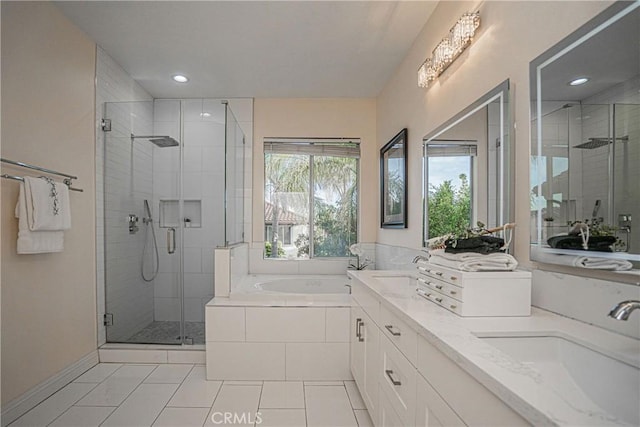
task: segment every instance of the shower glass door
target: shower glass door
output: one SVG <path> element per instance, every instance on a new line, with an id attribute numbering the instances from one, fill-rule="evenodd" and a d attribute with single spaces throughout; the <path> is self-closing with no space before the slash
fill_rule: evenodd
<path id="1" fill-rule="evenodd" d="M 244 193 L 244 135 L 225 101 L 213 99 L 157 100 L 142 102 L 107 103 L 105 107 L 104 156 L 104 224 L 106 337 L 108 342 L 156 344 L 205 344 L 205 305 L 214 295 L 214 248 L 243 241 Z"/>
<path id="2" fill-rule="evenodd" d="M 108 342 L 156 344 L 176 344 L 191 343 L 185 333 L 183 303 L 184 295 L 182 250 L 183 246 L 184 208 L 182 196 L 182 109 L 180 100 L 109 103 L 105 103 L 104 150 L 104 234 L 106 337 Z"/>

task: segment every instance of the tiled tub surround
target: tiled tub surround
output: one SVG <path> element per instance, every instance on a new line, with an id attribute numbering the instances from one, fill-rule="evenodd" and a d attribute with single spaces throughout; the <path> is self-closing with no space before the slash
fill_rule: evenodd
<path id="1" fill-rule="evenodd" d="M 503 406 L 499 413 L 515 416 L 508 423 L 512 425 L 518 421 L 538 425 L 617 425 L 626 423 L 597 406 L 581 393 L 576 393 L 576 386 L 562 377 L 539 372 L 534 365 L 524 364 L 479 338 L 488 336 L 525 337 L 537 336 L 566 338 L 623 363 L 640 384 L 638 369 L 640 365 L 640 341 L 534 308 L 530 317 L 513 317 L 461 318 L 416 295 L 414 283 L 384 283 L 374 277 L 382 275 L 409 275 L 406 271 L 361 271 L 351 273 L 354 298 L 362 304 L 362 299 L 370 302 L 363 307 L 365 312 L 386 312 L 417 335 L 417 342 L 409 345 L 415 353 L 399 344 L 393 345 L 389 334 L 384 333 L 384 324 L 380 328 L 380 347 L 393 352 L 401 352 L 415 373 L 413 398 L 407 398 L 404 402 L 417 407 L 416 399 L 433 403 L 439 412 L 451 415 L 467 424 L 482 423 L 495 425 L 500 422 L 494 418 L 493 405 Z M 374 422 L 398 411 L 398 405 L 394 406 L 392 396 L 381 386 L 380 410 L 369 410 Z M 638 395 L 612 390 L 612 401 L 631 403 L 637 409 Z M 424 390 L 434 390 L 441 396 L 434 400 L 424 399 Z M 366 403 L 369 393 L 360 390 Z M 602 367 L 588 366 L 595 373 Z M 378 321 L 385 323 L 386 318 L 380 314 Z M 627 413 L 627 424 L 638 424 L 629 421 Z M 394 412 L 389 411 L 389 401 Z"/>
<path id="2" fill-rule="evenodd" d="M 206 305 L 206 340 L 207 378 L 211 380 L 352 380 L 349 370 L 349 320 L 351 299 L 349 293 L 339 294 L 310 295 L 255 292 L 234 293 L 228 298 L 214 298 Z"/>

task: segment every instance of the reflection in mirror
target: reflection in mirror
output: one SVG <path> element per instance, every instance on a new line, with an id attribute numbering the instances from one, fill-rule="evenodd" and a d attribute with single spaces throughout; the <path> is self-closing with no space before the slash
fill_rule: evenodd
<path id="1" fill-rule="evenodd" d="M 530 187 L 532 260 L 585 268 L 621 271 L 640 268 L 640 232 L 633 227 L 633 219 L 640 220 L 640 3 L 620 3 L 614 5 L 531 63 L 532 88 L 532 134 Z"/>
<path id="2" fill-rule="evenodd" d="M 481 222 L 489 229 L 511 222 L 510 196 L 510 144 L 508 130 L 508 96 L 509 82 L 505 81 L 424 138 L 424 156 L 423 160 L 424 182 L 423 190 L 424 206 L 424 247 L 428 239 L 449 234 L 457 234 Z"/>

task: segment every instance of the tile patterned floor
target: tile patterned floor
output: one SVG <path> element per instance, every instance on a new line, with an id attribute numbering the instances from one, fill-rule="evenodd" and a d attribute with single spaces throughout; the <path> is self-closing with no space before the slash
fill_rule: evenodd
<path id="1" fill-rule="evenodd" d="M 147 426 L 180 427 L 199 426 L 324 427 L 371 427 L 372 423 L 353 381 L 308 382 L 296 381 L 207 381 L 204 365 L 174 364 L 121 364 L 103 363 L 95 366 L 10 425 L 11 427 L 26 426 L 32 427 L 47 426 L 67 427 L 120 426 L 142 427 Z"/>
<path id="2" fill-rule="evenodd" d="M 151 344 L 177 344 L 180 339 L 180 322 L 176 321 L 154 321 L 124 341 L 128 343 Z M 205 344 L 205 322 L 185 322 L 185 335 L 193 339 L 193 344 Z"/>

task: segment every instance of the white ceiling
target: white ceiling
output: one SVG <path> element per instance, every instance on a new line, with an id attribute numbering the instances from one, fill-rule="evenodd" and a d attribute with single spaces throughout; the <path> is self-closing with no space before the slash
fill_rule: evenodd
<path id="1" fill-rule="evenodd" d="M 640 8 L 635 10 L 595 35 L 543 68 L 542 73 L 542 96 L 544 101 L 581 101 L 587 99 L 616 85 L 640 75 Z M 569 86 L 569 82 L 578 77 L 586 77 L 590 79 L 587 83 L 579 86 Z M 532 80 L 536 74 L 531 74 Z"/>
<path id="2" fill-rule="evenodd" d="M 216 97 L 376 97 L 402 60 L 435 7 L 435 1 L 149 1 L 55 1 L 63 13 L 82 29 L 155 98 Z M 174 83 L 170 77 L 177 73 L 186 74 L 191 80 L 186 84 Z"/>

